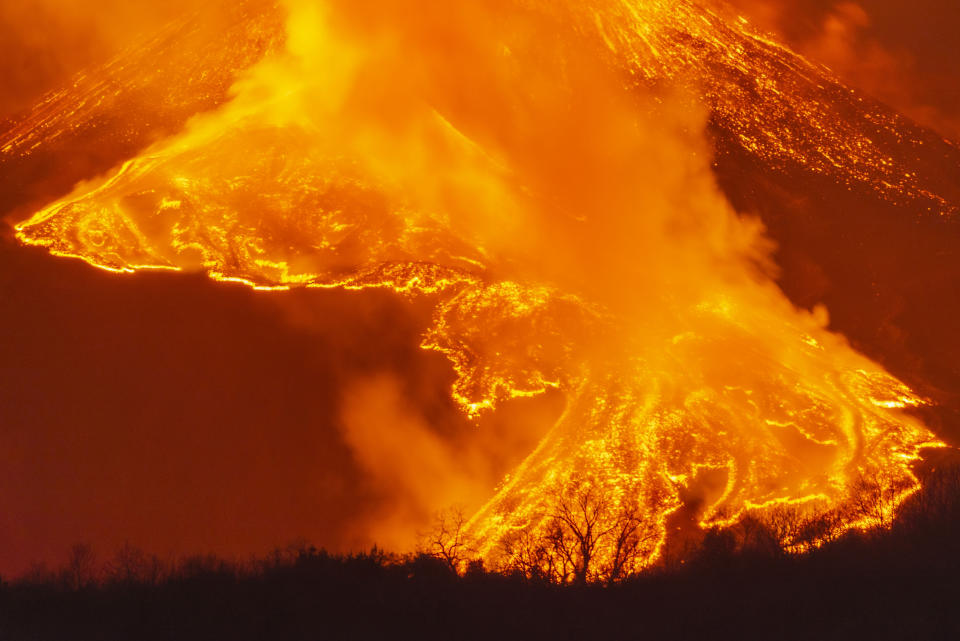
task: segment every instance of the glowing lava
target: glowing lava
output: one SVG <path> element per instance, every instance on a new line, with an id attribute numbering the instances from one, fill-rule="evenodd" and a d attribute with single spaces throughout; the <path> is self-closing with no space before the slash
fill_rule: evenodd
<path id="1" fill-rule="evenodd" d="M 115 271 L 203 269 L 217 280 L 244 282 L 263 290 L 297 287 L 389 288 L 407 296 L 431 297 L 436 309 L 422 346 L 446 354 L 458 375 L 452 394 L 467 415 L 480 416 L 505 400 L 560 389 L 567 397 L 566 411 L 552 430 L 467 525 L 474 548 L 489 561 L 515 565 L 527 552 L 517 541 L 547 539 L 567 496 L 592 487 L 612 514 L 641 513 L 643 529 L 627 572 L 656 561 L 666 538 L 666 519 L 696 492 L 701 526 L 727 525 L 789 506 L 805 524 L 827 517 L 830 526 L 812 536 L 784 531 L 782 545 L 803 548 L 846 529 L 887 523 L 901 501 L 919 486 L 910 468 L 922 448 L 941 445 L 929 430 L 903 411 L 924 401 L 825 327 L 826 314 L 797 311 L 771 282 L 768 245 L 757 223 L 737 217 L 713 185 L 705 129 L 708 116 L 767 165 L 798 164 L 847 184 L 864 184 L 887 199 L 922 199 L 950 214 L 949 197 L 935 193 L 859 125 L 896 133 L 901 121 L 886 112 L 843 113 L 850 92 L 786 50 L 712 11 L 687 1 L 596 0 L 582 3 L 473 2 L 454 7 L 426 2 L 292 2 L 285 50 L 260 61 L 235 85 L 233 101 L 47 208 L 17 228 L 20 240 Z M 610 577 L 618 553 L 612 537 L 597 544 L 594 574 Z M 863 511 L 864 478 L 881 490 L 876 511 Z"/>

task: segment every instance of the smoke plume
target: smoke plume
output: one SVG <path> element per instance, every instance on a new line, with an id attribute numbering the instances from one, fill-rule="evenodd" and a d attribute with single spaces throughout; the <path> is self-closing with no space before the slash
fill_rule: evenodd
<path id="1" fill-rule="evenodd" d="M 615 29 L 639 49 L 642 31 L 670 14 L 660 4 L 576 3 L 290 0 L 286 51 L 255 66 L 234 86 L 232 102 L 191 122 L 187 129 L 48 208 L 20 227 L 21 237 L 116 271 L 151 268 L 204 270 L 217 280 L 242 281 L 260 289 L 313 288 L 384 288 L 432 304 L 420 346 L 444 355 L 452 367 L 451 400 L 477 424 L 476 433 L 447 433 L 404 398 L 402 382 L 386 375 L 360 376 L 342 398 L 343 437 L 387 507 L 366 527 L 368 537 L 400 544 L 438 508 L 451 501 L 474 504 L 492 495 L 470 523 L 470 533 L 485 555 L 494 556 L 513 532 L 540 533 L 560 487 L 587 476 L 619 505 L 641 504 L 654 532 L 639 562 L 654 560 L 666 535 L 665 521 L 706 476 L 722 488 L 696 509 L 702 525 L 730 524 L 750 510 L 790 503 L 822 514 L 848 505 L 856 476 L 889 468 L 891 509 L 917 486 L 908 464 L 933 435 L 900 410 L 922 401 L 826 328 L 827 313 L 795 310 L 772 281 L 771 245 L 758 222 L 735 212 L 713 183 L 706 109 L 693 94 L 632 83 L 607 30 Z M 559 392 L 567 399 L 563 414 L 512 474 L 494 490 L 495 469 L 542 435 L 542 421 L 516 422 L 501 444 L 479 435 L 497 407 Z M 856 517 L 843 512 L 843 528 L 864 526 Z"/>

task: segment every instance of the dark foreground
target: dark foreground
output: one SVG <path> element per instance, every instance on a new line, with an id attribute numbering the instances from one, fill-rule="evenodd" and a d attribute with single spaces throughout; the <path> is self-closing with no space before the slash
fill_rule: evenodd
<path id="1" fill-rule="evenodd" d="M 558 586 L 512 574 L 488 572 L 475 564 L 464 576 L 457 576 L 441 560 L 425 555 L 398 561 L 379 552 L 343 557 L 306 547 L 240 566 L 207 556 L 187 559 L 167 570 L 129 551 L 95 577 L 80 552 L 60 572 L 35 573 L 0 587 L 0 640 L 192 641 L 398 639 L 550 639 L 960 639 L 960 473 L 954 468 L 933 473 L 926 490 L 909 501 L 893 529 L 844 537 L 809 555 L 787 557 L 770 546 L 747 544 L 728 533 L 709 534 L 696 553 L 670 567 L 612 586 Z"/>

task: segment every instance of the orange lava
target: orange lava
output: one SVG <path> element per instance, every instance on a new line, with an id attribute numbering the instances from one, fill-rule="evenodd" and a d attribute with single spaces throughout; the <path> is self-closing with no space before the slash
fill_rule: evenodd
<path id="1" fill-rule="evenodd" d="M 465 413 L 478 418 L 509 399 L 560 390 L 568 399 L 561 419 L 466 524 L 472 549 L 493 565 L 517 563 L 518 541 L 547 537 L 566 493 L 594 487 L 614 513 L 639 509 L 644 534 L 627 570 L 636 572 L 658 560 L 667 537 L 667 519 L 694 493 L 701 527 L 722 526 L 791 509 L 800 523 L 829 522 L 813 536 L 785 530 L 781 544 L 799 550 L 847 530 L 887 524 L 901 502 L 920 487 L 911 467 L 923 449 L 943 445 L 907 410 L 925 401 L 826 328 L 827 312 L 796 310 L 772 282 L 771 247 L 758 223 L 734 212 L 712 182 L 706 118 L 719 118 L 743 147 L 771 166 L 798 164 L 847 184 L 864 184 L 888 199 L 922 199 L 950 214 L 945 201 L 860 129 L 861 119 L 896 132 L 899 120 L 883 112 L 841 113 L 835 99 L 850 92 L 747 25 L 687 0 L 483 1 L 467 3 L 298 1 L 290 1 L 285 48 L 251 67 L 234 87 L 232 100 L 94 182 L 86 183 L 17 227 L 18 239 L 117 273 L 146 269 L 197 270 L 266 291 L 298 287 L 389 288 L 404 296 L 428 298 L 436 307 L 421 346 L 445 354 L 457 374 L 451 394 Z M 597 545 L 595 568 L 614 565 L 612 541 Z M 872 511 L 863 509 L 864 494 L 877 491 Z"/>

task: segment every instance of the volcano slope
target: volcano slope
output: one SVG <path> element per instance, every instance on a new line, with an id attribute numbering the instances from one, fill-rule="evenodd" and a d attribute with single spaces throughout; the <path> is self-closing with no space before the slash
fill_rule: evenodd
<path id="1" fill-rule="evenodd" d="M 713 170 L 729 201 L 742 213 L 759 213 L 777 247 L 781 286 L 799 307 L 827 302 L 834 323 L 858 347 L 948 410 L 954 402 L 956 341 L 944 311 L 956 308 L 956 276 L 950 274 L 957 221 L 958 148 L 843 85 L 740 21 L 697 2 L 598 2 L 536 9 L 535 13 L 571 26 L 577 42 L 583 42 L 638 95 L 664 86 L 683 88 L 683 95 L 706 107 L 714 154 Z M 319 274 L 293 272 L 290 263 L 268 255 L 257 259 L 230 238 L 211 239 L 202 233 L 184 236 L 182 219 L 168 226 L 176 237 L 170 247 L 155 251 L 141 241 L 142 214 L 112 218 L 112 212 L 96 225 L 106 224 L 121 248 L 105 252 L 103 232 L 88 233 L 91 204 L 119 203 L 133 194 L 159 193 L 164 197 L 149 216 L 181 208 L 181 200 L 166 195 L 163 176 L 181 159 L 186 172 L 207 176 L 206 137 L 186 138 L 165 148 L 162 143 L 119 169 L 98 188 L 82 189 L 17 228 L 21 241 L 50 247 L 104 268 L 126 271 L 144 267 L 184 268 L 177 260 L 185 247 L 200 248 L 202 265 L 213 277 L 284 289 L 292 285 L 357 288 L 385 285 L 405 293 L 453 292 L 423 344 L 448 355 L 459 375 L 453 396 L 468 414 L 478 414 L 506 398 L 536 395 L 554 386 L 574 394 L 570 404 L 581 415 L 562 421 L 549 446 L 562 460 L 624 458 L 598 467 L 619 472 L 657 459 L 646 450 L 651 446 L 622 447 L 621 430 L 657 402 L 582 368 L 574 375 L 555 363 L 550 344 L 533 363 L 476 363 L 476 328 L 463 330 L 463 321 L 490 313 L 495 306 L 512 310 L 501 334 L 515 332 L 508 323 L 520 318 L 550 329 L 553 315 L 605 316 L 574 296 L 560 295 L 538 285 L 529 288 L 508 281 L 490 282 L 486 274 L 500 267 L 436 220 L 406 220 L 403 238 L 427 229 L 433 238 L 415 240 L 415 246 L 385 243 L 376 233 L 389 228 L 375 204 L 360 207 L 374 234 L 362 237 L 361 264 Z M 133 110 L 104 99 L 115 86 L 102 79 L 118 79 L 120 96 L 136 77 L 140 53 L 91 74 L 70 92 L 50 99 L 2 139 L 3 171 L 17 177 L 70 156 L 69 148 L 81 141 L 122 160 L 150 139 L 150 128 L 137 125 L 152 108 L 146 99 Z M 158 112 L 168 128 L 194 110 L 214 107 L 226 98 L 221 89 L 228 80 L 283 40 L 274 5 L 244 4 L 223 42 L 203 48 L 196 64 L 218 70 L 207 94 L 174 75 L 170 83 L 162 74 L 137 87 L 148 95 L 156 91 L 165 97 Z M 702 467 L 727 467 L 732 480 L 737 469 L 764 463 L 748 446 L 724 462 L 712 451 L 699 460 L 635 473 L 637 491 L 660 518 L 677 506 L 666 479 L 678 483 Z M 742 516 L 745 509 L 827 493 L 819 481 L 775 490 L 742 471 L 703 518 L 705 525 Z M 527 488 L 492 502 L 472 529 L 478 539 L 502 544 L 497 523 L 528 496 L 544 496 L 542 483 L 559 459 L 531 457 L 523 474 L 512 479 Z M 919 401 L 895 382 L 852 360 L 851 371 L 863 372 L 867 380 L 856 382 L 843 376 L 838 388 L 823 392 L 843 397 L 849 392 L 880 407 L 902 409 Z M 926 439 L 922 430 L 907 429 L 889 454 L 910 459 Z M 870 410 L 866 433 L 849 437 L 874 451 L 873 435 L 896 431 Z M 471 131 L 469 110 L 459 112 L 457 103 L 436 106 L 441 121 Z M 192 188 L 208 184 L 183 178 L 184 191 L 197 202 L 215 203 L 222 194 Z M 184 25 L 148 46 L 158 53 L 177 49 Z M 801 430 L 805 439 L 822 446 L 836 445 L 835 435 Z M 323 194 L 323 206 L 341 206 L 355 195 Z M 28 194 L 13 197 L 6 207 L 21 212 Z M 647 365 L 621 372 L 627 378 L 643 378 Z M 951 435 L 949 410 L 939 414 L 945 436 Z M 315 172 L 326 161 L 309 156 L 303 161 Z M 616 442 L 615 452 L 602 445 L 591 454 L 592 443 Z M 522 43 L 507 38 L 509 50 L 524 51 Z M 579 398 L 604 399 L 599 410 Z M 642 557 L 655 558 L 662 537 Z M 708 422 L 722 421 L 722 415 L 707 410 Z M 99 129 L 89 125 L 105 119 L 113 124 Z M 297 149 L 294 137 L 276 143 Z M 80 178 L 92 165 L 70 170 Z M 748 321 L 759 331 L 763 315 Z M 738 399 L 728 407 L 757 405 Z M 775 409 L 765 419 L 779 425 Z M 303 185 L 302 175 L 293 174 L 293 184 Z M 240 176 L 252 168 L 237 165 Z"/>
<path id="2" fill-rule="evenodd" d="M 624 3 L 611 21 L 614 45 L 633 66 L 629 71 L 640 86 L 671 80 L 695 84 L 711 108 L 709 124 L 716 152 L 713 166 L 720 186 L 739 212 L 759 214 L 776 244 L 781 286 L 797 305 L 809 307 L 819 302 L 829 306 L 832 324 L 868 354 L 949 408 L 956 408 L 958 340 L 950 318 L 960 303 L 957 284 L 957 212 L 960 199 L 960 153 L 956 144 L 922 128 L 873 99 L 841 84 L 827 70 L 811 64 L 720 11 L 679 1 L 671 14 L 660 10 L 659 25 L 641 30 L 655 41 L 639 52 L 621 18 L 631 8 Z M 277 3 L 249 1 L 239 3 L 213 26 L 199 14 L 166 27 L 157 37 L 76 78 L 74 84 L 44 98 L 32 111 L 9 123 L 0 138 L 0 204 L 8 221 L 21 220 L 50 199 L 64 194 L 77 182 L 101 173 L 182 126 L 190 116 L 223 104 L 238 73 L 284 45 L 283 10 Z M 665 17 L 681 16 L 664 28 Z M 154 73 L 142 73 L 147 59 Z"/>

